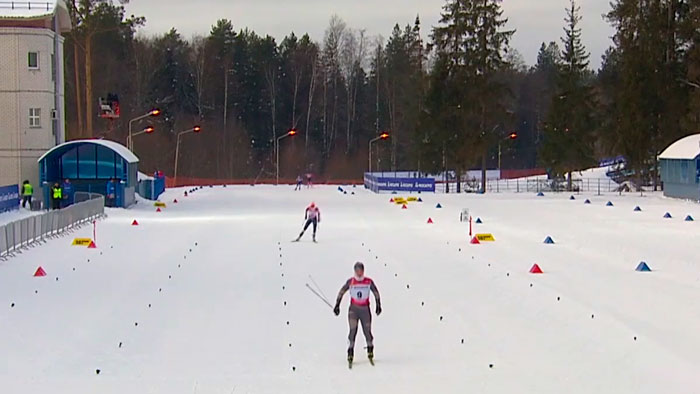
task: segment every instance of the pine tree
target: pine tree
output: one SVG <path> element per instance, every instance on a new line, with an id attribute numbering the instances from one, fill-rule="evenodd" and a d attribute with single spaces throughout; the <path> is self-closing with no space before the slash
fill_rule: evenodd
<path id="1" fill-rule="evenodd" d="M 455 133 L 438 137 L 445 156 L 449 153 L 456 162 L 458 179 L 461 175 L 461 170 L 468 166 L 470 157 L 481 156 L 482 180 L 481 191 L 486 191 L 486 161 L 488 152 L 500 137 L 496 133 L 506 115 L 503 99 L 507 93 L 505 85 L 497 77 L 500 72 L 507 68 L 506 54 L 510 40 L 515 31 L 505 29 L 508 19 L 504 18 L 500 0 L 448 0 L 443 8 L 440 25 L 433 30 L 432 37 L 437 59 L 433 73 L 437 80 L 432 89 L 447 89 L 444 95 L 432 95 L 444 99 L 443 108 L 432 107 L 435 112 L 442 112 L 443 119 L 437 123 L 446 122 Z"/>
<path id="2" fill-rule="evenodd" d="M 693 2 L 688 0 L 618 0 L 612 4 L 612 9 L 607 16 L 608 21 L 617 29 L 614 38 L 617 65 L 620 76 L 614 99 L 607 110 L 610 126 L 609 145 L 617 147 L 617 151 L 626 157 L 628 166 L 635 172 L 640 181 L 651 178 L 656 188 L 658 169 L 657 157 L 664 148 L 683 134 L 681 120 L 687 112 L 689 85 L 681 83 L 687 76 L 684 60 L 689 46 L 681 33 L 684 19 Z"/>
<path id="3" fill-rule="evenodd" d="M 561 40 L 564 46 L 560 60 L 557 64 L 558 71 L 556 89 L 547 121 L 545 125 L 545 140 L 540 152 L 541 162 L 555 175 L 567 174 L 567 190 L 572 191 L 572 171 L 583 169 L 595 162 L 593 153 L 595 124 L 594 114 L 595 105 L 589 79 L 589 55 L 581 41 L 580 17 L 580 8 L 576 5 L 575 0 L 571 0 L 570 6 L 567 10 L 565 33 Z"/>

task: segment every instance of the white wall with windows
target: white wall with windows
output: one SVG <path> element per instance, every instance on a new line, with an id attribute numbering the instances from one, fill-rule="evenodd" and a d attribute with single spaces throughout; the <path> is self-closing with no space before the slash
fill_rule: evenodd
<path id="1" fill-rule="evenodd" d="M 0 185 L 20 183 L 25 179 L 31 180 L 38 192 L 38 168 L 37 159 L 56 144 L 56 139 L 53 115 L 55 108 L 55 71 L 53 60 L 57 58 L 54 52 L 54 32 L 48 29 L 32 28 L 0 27 L 0 126 Z M 63 63 L 63 38 L 59 37 L 59 51 L 57 61 Z M 57 119 L 63 123 L 65 106 L 61 103 L 61 111 L 57 115 Z M 64 89 L 60 87 L 60 102 L 64 102 Z M 65 135 L 58 135 L 58 141 L 65 141 Z"/>

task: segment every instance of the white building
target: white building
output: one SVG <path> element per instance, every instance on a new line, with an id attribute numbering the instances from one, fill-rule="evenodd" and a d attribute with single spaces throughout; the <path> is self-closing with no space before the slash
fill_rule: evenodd
<path id="1" fill-rule="evenodd" d="M 0 1 L 0 185 L 21 184 L 26 178 L 34 185 L 36 194 L 42 194 L 38 182 L 38 158 L 49 149 L 65 141 L 65 130 L 63 38 L 60 34 L 71 30 L 70 18 L 63 0 L 25 1 L 8 1 Z"/>

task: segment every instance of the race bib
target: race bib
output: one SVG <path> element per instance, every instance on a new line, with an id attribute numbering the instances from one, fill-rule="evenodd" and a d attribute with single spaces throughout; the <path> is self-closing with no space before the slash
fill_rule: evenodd
<path id="1" fill-rule="evenodd" d="M 368 301 L 370 296 L 370 285 L 354 285 L 350 287 L 350 293 L 352 298 L 355 302 L 360 304 L 364 303 Z"/>

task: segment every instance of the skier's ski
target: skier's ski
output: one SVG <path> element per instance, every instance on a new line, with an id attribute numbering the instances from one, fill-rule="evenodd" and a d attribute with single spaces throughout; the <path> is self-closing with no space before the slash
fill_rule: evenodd
<path id="1" fill-rule="evenodd" d="M 372 366 L 376 365 L 375 364 L 374 360 L 373 358 L 369 358 L 369 361 Z"/>

